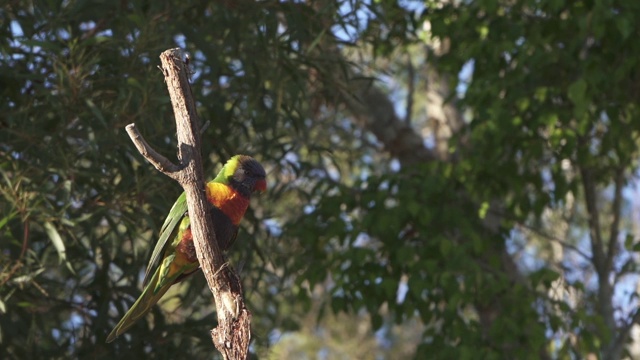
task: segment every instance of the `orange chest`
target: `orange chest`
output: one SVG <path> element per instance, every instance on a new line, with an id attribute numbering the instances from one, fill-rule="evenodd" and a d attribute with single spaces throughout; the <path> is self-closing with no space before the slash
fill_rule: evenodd
<path id="1" fill-rule="evenodd" d="M 234 225 L 238 225 L 240 222 L 249 205 L 249 199 L 241 195 L 230 187 L 224 184 L 210 182 L 212 183 L 207 183 L 206 192 L 208 202 L 210 203 L 220 210 L 231 219 L 231 221 Z"/>

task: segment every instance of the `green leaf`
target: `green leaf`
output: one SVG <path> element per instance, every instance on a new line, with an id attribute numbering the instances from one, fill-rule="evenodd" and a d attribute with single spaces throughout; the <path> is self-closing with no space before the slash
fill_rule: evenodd
<path id="1" fill-rule="evenodd" d="M 0 219 L 0 229 L 2 229 L 11 219 L 15 217 L 18 213 L 19 212 L 15 211 Z"/>
<path id="2" fill-rule="evenodd" d="M 323 29 L 315 38 L 308 48 L 306 52 L 311 53 L 320 42 L 323 38 L 325 34 L 326 29 Z"/>
<path id="3" fill-rule="evenodd" d="M 58 254 L 60 263 L 64 262 L 68 269 L 75 275 L 75 272 L 66 257 L 66 248 L 61 236 L 55 227 L 51 222 L 45 222 L 44 227 Z"/>
<path id="4" fill-rule="evenodd" d="M 616 25 L 622 36 L 622 39 L 626 39 L 630 36 L 632 32 L 634 27 L 632 22 L 630 21 L 628 17 L 622 14 L 619 15 L 621 16 L 616 16 L 616 20 L 615 21 Z"/>
<path id="5" fill-rule="evenodd" d="M 627 251 L 637 251 L 636 246 L 639 244 L 634 244 L 634 239 L 633 235 L 629 234 L 626 234 L 625 240 L 624 242 L 624 246 Z"/>
<path id="6" fill-rule="evenodd" d="M 485 202 L 482 203 L 480 208 L 478 212 L 478 215 L 480 219 L 484 219 L 486 216 L 490 206 L 489 207 L 489 203 L 485 201 Z"/>
<path id="7" fill-rule="evenodd" d="M 406 204 L 406 208 L 410 215 L 412 216 L 416 216 L 419 214 L 423 207 L 419 202 L 409 200 Z"/>
<path id="8" fill-rule="evenodd" d="M 18 284 L 25 284 L 30 282 L 34 279 L 40 274 L 45 271 L 45 268 L 41 268 L 31 273 L 24 275 L 18 276 L 12 279 L 12 282 Z"/>
<path id="9" fill-rule="evenodd" d="M 389 278 L 385 278 L 379 285 L 382 289 L 386 297 L 391 298 L 395 298 L 398 286 L 398 282 L 394 280 Z"/>
<path id="10" fill-rule="evenodd" d="M 85 102 L 95 117 L 100 120 L 102 124 L 106 125 L 106 122 L 104 117 L 101 111 L 95 104 L 91 99 L 86 99 Z"/>
<path id="11" fill-rule="evenodd" d="M 587 103 L 586 95 L 587 85 L 586 81 L 583 79 L 579 79 L 570 85 L 568 89 L 567 95 L 574 105 L 574 115 L 577 117 L 581 117 L 584 113 L 586 111 Z"/>
<path id="12" fill-rule="evenodd" d="M 557 272 L 548 268 L 543 268 L 533 273 L 530 277 L 532 283 L 536 286 L 541 284 L 548 288 L 550 287 L 552 282 L 559 278 L 560 274 Z"/>
<path id="13" fill-rule="evenodd" d="M 409 247 L 404 246 L 397 249 L 395 255 L 396 261 L 401 264 L 407 264 L 411 262 L 415 255 L 415 249 L 413 249 Z"/>

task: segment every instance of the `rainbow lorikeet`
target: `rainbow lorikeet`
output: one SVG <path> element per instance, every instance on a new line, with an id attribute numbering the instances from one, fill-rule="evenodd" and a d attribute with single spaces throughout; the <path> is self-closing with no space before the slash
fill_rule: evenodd
<path id="1" fill-rule="evenodd" d="M 145 275 L 143 292 L 109 335 L 106 342 L 110 342 L 130 328 L 138 320 L 147 314 L 172 285 L 179 282 L 199 269 L 199 265 L 191 232 L 189 218 L 187 214 L 186 194 L 184 192 L 173 205 L 160 231 L 160 237 L 154 249 Z M 206 185 L 206 196 L 211 206 L 211 214 L 218 246 L 222 251 L 226 251 L 235 240 L 240 222 L 249 204 L 252 193 L 266 190 L 266 173 L 261 164 L 251 157 L 243 155 L 237 155 L 228 160 L 216 177 Z M 151 277 L 148 277 L 158 261 L 159 265 Z"/>

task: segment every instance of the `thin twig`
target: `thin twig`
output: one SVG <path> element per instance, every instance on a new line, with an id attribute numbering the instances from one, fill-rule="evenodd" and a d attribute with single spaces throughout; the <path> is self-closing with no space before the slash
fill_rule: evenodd
<path id="1" fill-rule="evenodd" d="M 578 248 L 578 247 L 563 240 L 553 235 L 546 233 L 541 230 L 528 225 L 519 223 L 517 226 L 526 229 L 535 233 L 540 236 L 544 237 L 559 244 L 564 248 L 568 249 L 575 252 L 586 260 L 590 262 L 593 260 L 591 256 Z"/>
<path id="2" fill-rule="evenodd" d="M 182 170 L 182 167 L 174 164 L 165 157 L 153 149 L 146 141 L 137 129 L 135 124 L 133 123 L 126 126 L 125 128 L 132 141 L 142 156 L 154 166 L 157 170 L 173 179 L 176 179 L 174 174 Z"/>
<path id="3" fill-rule="evenodd" d="M 612 269 L 614 259 L 616 251 L 616 245 L 618 242 L 622 203 L 622 189 L 624 185 L 624 168 L 620 167 L 616 169 L 615 178 L 615 182 L 614 197 L 612 205 L 613 220 L 610 227 L 610 236 L 606 256 L 605 269 Z"/>
<path id="4" fill-rule="evenodd" d="M 411 55 L 407 54 L 408 59 L 407 60 L 408 89 L 406 110 L 405 117 L 405 123 L 411 124 L 412 118 L 412 114 L 414 101 L 415 85 L 415 70 L 411 60 Z"/>

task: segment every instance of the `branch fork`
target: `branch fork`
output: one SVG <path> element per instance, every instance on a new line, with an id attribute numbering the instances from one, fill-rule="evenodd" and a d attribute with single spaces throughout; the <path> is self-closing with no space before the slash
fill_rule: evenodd
<path id="1" fill-rule="evenodd" d="M 189 83 L 189 70 L 183 59 L 183 52 L 179 49 L 168 49 L 160 55 L 161 67 L 169 92 L 175 116 L 177 132 L 179 164 L 175 164 L 157 152 L 146 142 L 133 123 L 126 126 L 126 130 L 141 155 L 162 173 L 177 181 L 185 191 L 194 242 L 199 263 L 215 300 L 219 325 L 211 331 L 212 341 L 225 359 L 246 359 L 251 336 L 250 329 L 251 313 L 245 308 L 239 276 L 231 266 L 227 266 L 217 243 L 205 191 L 205 181 L 203 176 L 200 139 L 201 131 L 194 100 Z"/>

